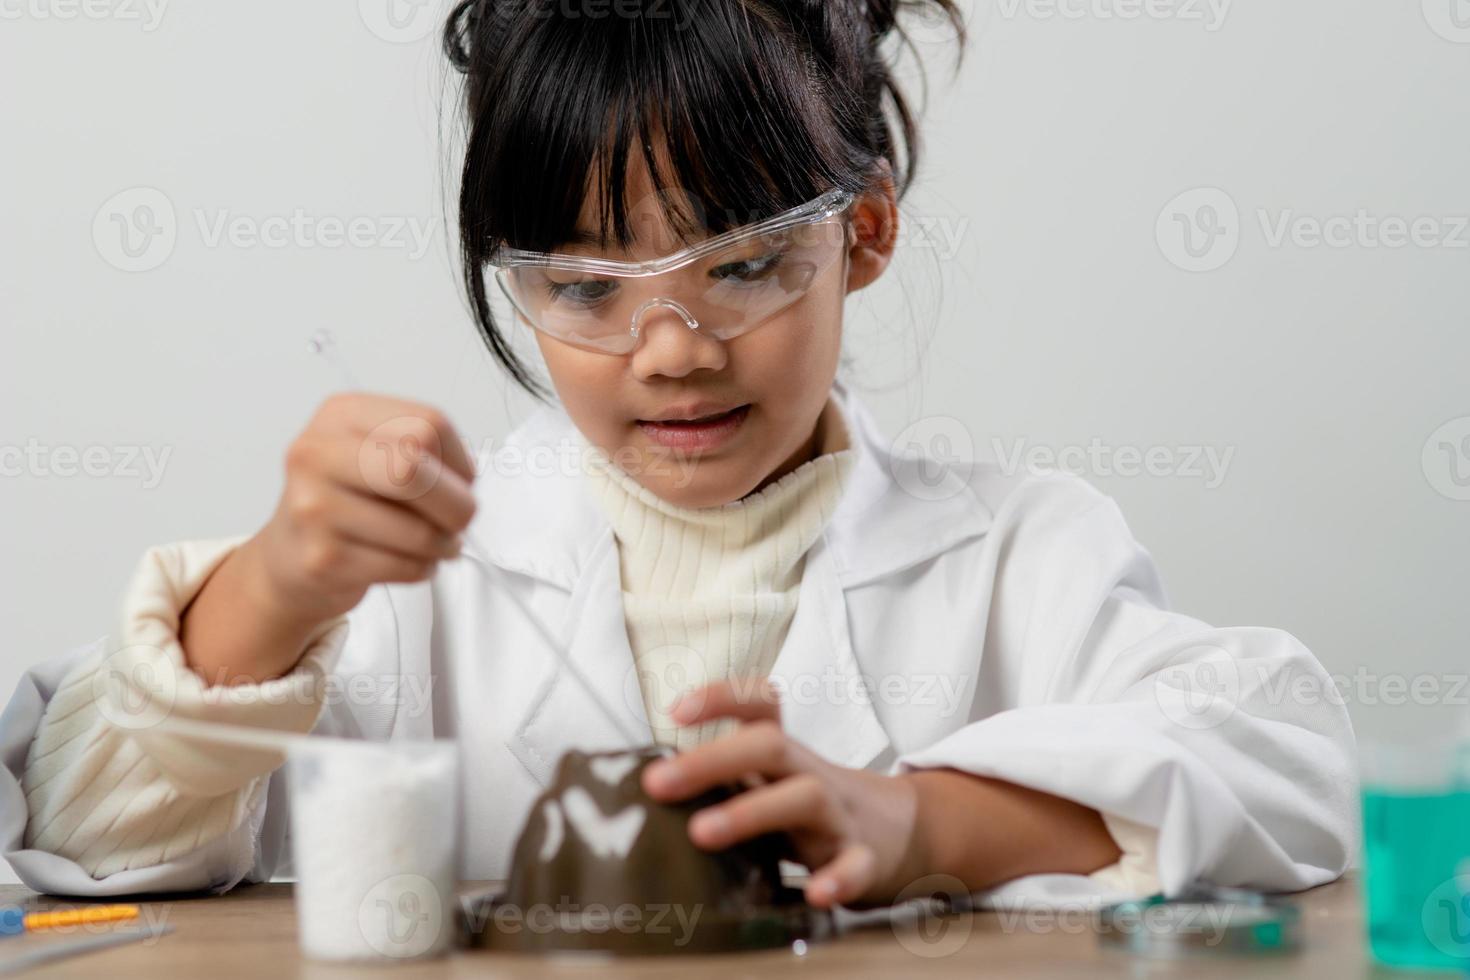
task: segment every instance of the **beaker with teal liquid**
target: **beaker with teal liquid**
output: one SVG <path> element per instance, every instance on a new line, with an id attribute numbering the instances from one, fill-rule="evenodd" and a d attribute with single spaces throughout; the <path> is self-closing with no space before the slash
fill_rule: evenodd
<path id="1" fill-rule="evenodd" d="M 1390 966 L 1470 971 L 1470 740 L 1423 744 L 1365 745 L 1362 756 L 1362 811 L 1365 854 L 1363 872 L 1368 940 L 1374 958 Z"/>

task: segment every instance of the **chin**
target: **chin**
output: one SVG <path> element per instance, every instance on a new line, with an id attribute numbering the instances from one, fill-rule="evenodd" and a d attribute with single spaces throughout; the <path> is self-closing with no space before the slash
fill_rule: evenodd
<path id="1" fill-rule="evenodd" d="M 718 464 L 711 459 L 697 463 L 692 473 L 677 471 L 649 489 L 666 501 L 677 506 L 688 508 L 718 507 L 740 499 L 751 491 L 759 482 L 758 476 L 746 481 L 729 466 L 731 461 L 721 460 Z M 747 487 L 749 488 L 732 495 L 730 487 Z"/>
<path id="2" fill-rule="evenodd" d="M 696 477 L 690 483 L 681 485 L 679 479 L 671 480 L 658 487 L 651 488 L 659 497 L 676 506 L 687 508 L 702 508 L 722 506 L 732 499 L 727 492 L 719 492 L 720 481 Z"/>

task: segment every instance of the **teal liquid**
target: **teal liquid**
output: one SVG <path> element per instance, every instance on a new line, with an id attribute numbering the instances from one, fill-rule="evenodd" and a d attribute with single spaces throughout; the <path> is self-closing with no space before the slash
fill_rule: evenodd
<path id="1" fill-rule="evenodd" d="M 1470 970 L 1470 849 L 1470 789 L 1430 794 L 1397 793 L 1366 786 L 1362 796 L 1365 852 L 1364 882 L 1370 947 L 1376 959 L 1395 966 Z"/>

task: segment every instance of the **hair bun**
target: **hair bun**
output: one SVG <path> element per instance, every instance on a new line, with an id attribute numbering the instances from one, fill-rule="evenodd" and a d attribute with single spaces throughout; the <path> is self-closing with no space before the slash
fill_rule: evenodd
<path id="1" fill-rule="evenodd" d="M 448 15 L 443 33 L 443 45 L 446 56 L 453 67 L 463 73 L 467 73 L 472 66 L 473 40 L 478 30 L 483 7 L 493 0 L 460 0 Z"/>

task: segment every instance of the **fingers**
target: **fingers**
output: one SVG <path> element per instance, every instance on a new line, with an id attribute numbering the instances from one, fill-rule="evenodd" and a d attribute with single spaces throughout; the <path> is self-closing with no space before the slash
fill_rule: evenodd
<path id="1" fill-rule="evenodd" d="M 466 482 L 473 482 L 475 475 L 474 467 L 456 430 L 444 415 L 436 409 L 417 403 L 376 395 L 346 393 L 333 396 L 321 407 L 320 414 L 330 417 L 365 436 L 374 435 L 395 439 L 408 436 Z"/>
<path id="2" fill-rule="evenodd" d="M 803 890 L 809 903 L 819 907 L 827 907 L 835 904 L 850 903 L 864 896 L 875 885 L 877 865 L 876 855 L 870 846 L 859 843 L 851 843 L 844 847 L 833 860 L 815 871 Z"/>
<path id="3" fill-rule="evenodd" d="M 807 774 L 799 774 L 764 787 L 743 792 L 722 803 L 704 808 L 691 818 L 689 829 L 691 839 L 702 848 L 717 850 L 767 833 L 802 828 L 840 834 L 841 816 L 820 778 Z"/>
<path id="4" fill-rule="evenodd" d="M 750 774 L 777 779 L 811 768 L 815 758 L 804 749 L 789 740 L 775 721 L 763 720 L 746 724 L 730 735 L 650 764 L 644 771 L 643 786 L 655 799 L 671 801 L 689 798 L 714 787 L 735 783 Z"/>
<path id="5" fill-rule="evenodd" d="M 670 716 L 679 725 L 692 725 L 723 718 L 733 718 L 743 722 L 770 721 L 780 723 L 779 691 L 767 680 L 740 679 L 712 684 L 685 694 L 671 707 Z"/>
<path id="6" fill-rule="evenodd" d="M 328 538 L 307 547 L 302 560 L 302 569 L 309 583 L 325 592 L 355 587 L 359 589 L 376 582 L 420 582 L 432 575 L 436 563 L 431 560 L 410 557 L 338 538 Z"/>
<path id="7" fill-rule="evenodd" d="M 689 833 L 695 845 L 708 850 L 721 850 L 768 833 L 801 831 L 816 839 L 834 842 L 847 841 L 830 861 L 815 869 L 804 890 L 808 900 L 814 905 L 827 906 L 858 900 L 873 888 L 877 874 L 877 856 L 870 846 L 854 841 L 849 818 L 820 777 L 809 774 L 798 774 L 764 787 L 743 792 L 722 803 L 702 809 L 690 820 Z"/>
<path id="8" fill-rule="evenodd" d="M 322 497 L 322 518 L 328 527 L 349 540 L 368 546 L 394 552 L 407 557 L 435 561 L 457 557 L 461 547 L 460 535 L 448 533 L 410 509 L 391 501 L 386 501 L 334 486 L 318 491 Z"/>
<path id="9" fill-rule="evenodd" d="M 476 502 L 468 481 L 432 456 L 422 453 L 408 437 L 393 439 L 372 436 L 363 441 L 335 438 L 303 439 L 292 449 L 293 455 L 303 459 L 302 468 L 309 468 L 330 482 L 348 490 L 399 504 L 415 512 L 449 534 L 456 534 L 467 527 L 476 510 Z"/>

